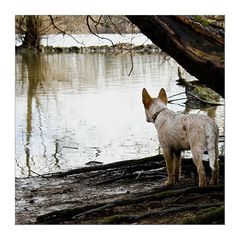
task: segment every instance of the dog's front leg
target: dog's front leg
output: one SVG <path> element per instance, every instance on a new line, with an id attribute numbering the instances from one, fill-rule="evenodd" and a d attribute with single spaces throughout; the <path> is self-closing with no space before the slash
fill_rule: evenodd
<path id="1" fill-rule="evenodd" d="M 165 183 L 166 186 L 170 186 L 174 184 L 175 178 L 174 174 L 175 176 L 174 169 L 175 169 L 174 164 L 173 152 L 170 149 L 166 148 L 161 149 L 163 150 L 163 154 L 165 159 L 166 165 L 168 176 L 168 178 L 166 182 Z"/>

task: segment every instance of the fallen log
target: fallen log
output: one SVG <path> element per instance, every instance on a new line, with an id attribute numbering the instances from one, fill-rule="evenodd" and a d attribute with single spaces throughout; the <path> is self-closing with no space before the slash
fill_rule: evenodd
<path id="1" fill-rule="evenodd" d="M 71 170 L 64 172 L 59 172 L 55 173 L 47 174 L 42 175 L 42 177 L 63 177 L 71 175 L 73 175 L 81 173 L 97 171 L 111 169 L 119 168 L 124 167 L 124 168 L 132 166 L 139 169 L 139 165 L 144 164 L 148 164 L 146 163 L 157 161 L 155 162 L 160 161 L 164 160 L 164 159 L 163 155 L 158 155 L 150 157 L 140 159 L 132 160 L 121 161 L 107 164 L 101 165 L 92 166 L 79 168 Z"/>

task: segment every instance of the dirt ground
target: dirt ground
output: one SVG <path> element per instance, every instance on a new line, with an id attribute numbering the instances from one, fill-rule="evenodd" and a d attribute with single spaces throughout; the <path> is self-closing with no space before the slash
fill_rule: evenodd
<path id="1" fill-rule="evenodd" d="M 18 224 L 224 224 L 224 158 L 221 156 L 220 165 L 220 184 L 216 186 L 210 186 L 203 188 L 198 188 L 198 182 L 196 168 L 190 159 L 184 159 L 182 166 L 182 177 L 181 182 L 176 184 L 170 189 L 162 186 L 166 179 L 166 172 L 165 165 L 162 155 L 155 156 L 143 159 L 126 161 L 103 165 L 91 166 L 62 173 L 57 173 L 34 177 L 22 178 L 16 178 L 15 189 L 15 223 Z M 211 176 L 210 169 L 206 161 L 205 166 L 208 182 Z"/>

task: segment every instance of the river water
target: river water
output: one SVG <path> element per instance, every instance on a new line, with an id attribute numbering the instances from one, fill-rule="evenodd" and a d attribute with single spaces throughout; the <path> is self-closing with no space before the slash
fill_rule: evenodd
<path id="1" fill-rule="evenodd" d="M 183 87 L 176 85 L 178 64 L 172 59 L 163 54 L 158 53 L 146 54 L 134 54 L 133 59 L 134 67 L 132 73 L 128 76 L 131 66 L 131 60 L 129 54 L 63 54 L 16 54 L 16 177 L 22 177 L 59 171 L 63 171 L 83 166 L 91 161 L 96 161 L 106 163 L 130 159 L 135 159 L 159 154 L 159 145 L 154 125 L 145 121 L 145 115 L 141 100 L 141 92 L 143 87 L 147 88 L 153 97 L 157 95 L 160 88 L 164 86 L 169 96 L 184 91 Z M 175 111 L 190 112 L 195 112 L 208 115 L 216 120 L 220 130 L 220 135 L 224 134 L 224 106 L 190 110 L 184 106 L 185 100 L 180 100 L 173 104 L 169 104 L 169 108 Z M 220 142 L 220 149 L 225 148 Z"/>

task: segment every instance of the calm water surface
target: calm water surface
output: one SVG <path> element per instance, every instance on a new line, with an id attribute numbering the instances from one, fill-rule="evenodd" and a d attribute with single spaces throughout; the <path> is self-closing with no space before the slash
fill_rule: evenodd
<path id="1" fill-rule="evenodd" d="M 159 145 L 154 125 L 146 122 L 144 111 L 141 101 L 141 88 L 146 87 L 153 96 L 157 95 L 160 88 L 164 87 L 170 95 L 185 91 L 182 87 L 176 85 L 178 64 L 171 58 L 159 54 L 135 54 L 133 58 L 135 68 L 129 77 L 128 74 L 131 68 L 131 63 L 129 55 L 67 54 L 32 54 L 16 55 L 16 177 L 23 177 L 51 172 L 62 171 L 83 166 L 90 161 L 97 161 L 106 163 L 130 159 L 135 159 L 154 155 L 159 153 Z M 174 104 L 170 104 L 168 108 L 178 111 L 206 114 L 215 119 L 220 129 L 220 134 L 224 133 L 224 106 L 192 110 L 186 109 L 184 104 L 185 100 L 181 100 Z"/>

